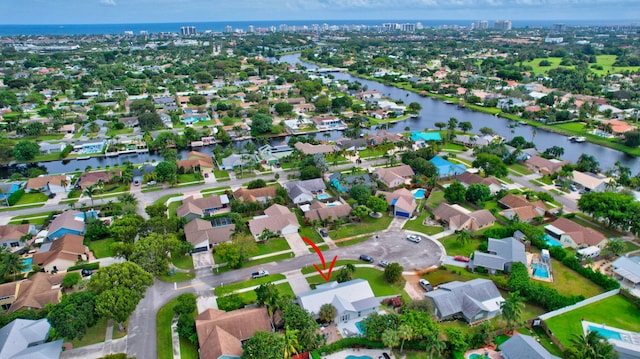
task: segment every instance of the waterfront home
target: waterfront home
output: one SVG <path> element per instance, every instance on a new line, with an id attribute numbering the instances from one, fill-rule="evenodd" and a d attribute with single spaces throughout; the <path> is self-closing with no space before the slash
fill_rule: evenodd
<path id="1" fill-rule="evenodd" d="M 51 176 L 49 175 L 39 176 L 40 177 L 30 178 L 27 182 L 25 188 L 28 192 L 39 191 L 45 193 L 61 193 L 66 191 L 70 183 L 71 177 L 64 175 L 59 175 Z"/>
<path id="2" fill-rule="evenodd" d="M 121 170 L 109 170 L 107 171 L 100 171 L 85 173 L 81 174 L 80 178 L 77 184 L 83 190 L 90 186 L 100 183 L 106 184 L 113 180 L 115 176 L 121 177 Z"/>
<path id="3" fill-rule="evenodd" d="M 379 145 L 385 142 L 394 143 L 401 142 L 405 141 L 405 138 L 401 136 L 403 135 L 392 133 L 386 130 L 379 130 L 374 134 L 369 134 L 366 138 L 369 145 Z"/>
<path id="4" fill-rule="evenodd" d="M 487 210 L 479 210 L 471 212 L 458 205 L 452 205 L 445 203 L 441 203 L 433 212 L 435 220 L 443 223 L 447 229 L 454 230 L 464 230 L 475 231 L 495 225 L 496 218 Z"/>
<path id="5" fill-rule="evenodd" d="M 299 181 L 293 181 L 285 183 L 284 186 L 288 193 L 289 197 L 293 203 L 297 204 L 305 202 L 310 202 L 318 195 L 323 193 L 326 189 L 326 185 L 322 179 L 318 178 L 314 179 Z"/>
<path id="6" fill-rule="evenodd" d="M 362 279 L 355 279 L 345 282 L 339 283 L 335 281 L 317 285 L 315 289 L 298 294 L 296 298 L 297 303 L 317 319 L 319 315 L 320 309 L 324 304 L 331 304 L 338 311 L 333 323 L 344 322 L 354 319 L 367 317 L 371 313 L 375 312 L 381 303 L 375 296 L 368 282 Z"/>
<path id="7" fill-rule="evenodd" d="M 325 144 L 316 145 L 302 142 L 298 142 L 293 146 L 304 154 L 308 155 L 312 155 L 320 153 L 322 154 L 331 153 L 336 151 L 336 147 L 333 145 L 323 145 Z"/>
<path id="8" fill-rule="evenodd" d="M 395 217 L 408 218 L 412 217 L 417 206 L 415 198 L 411 192 L 405 188 L 400 188 L 393 192 L 377 191 L 375 196 L 383 195 L 391 209 L 391 211 Z"/>
<path id="9" fill-rule="evenodd" d="M 290 155 L 293 153 L 293 148 L 287 145 L 272 146 L 268 144 L 267 145 L 261 146 L 258 150 L 259 155 L 262 160 L 269 164 L 275 164 L 281 159 Z"/>
<path id="10" fill-rule="evenodd" d="M 340 118 L 331 116 L 329 117 L 313 117 L 312 120 L 316 125 L 317 130 L 321 131 L 332 130 L 342 130 L 347 128 L 347 126 Z"/>
<path id="11" fill-rule="evenodd" d="M 199 172 L 204 174 L 208 174 L 213 172 L 214 166 L 213 160 L 211 156 L 200 152 L 194 151 L 190 151 L 186 156 L 186 160 L 180 160 L 176 163 L 179 170 L 181 168 L 187 171 L 192 171 Z"/>
<path id="12" fill-rule="evenodd" d="M 527 168 L 534 172 L 539 173 L 545 175 L 549 175 L 557 172 L 561 170 L 564 165 L 568 163 L 567 161 L 563 161 L 556 159 L 548 159 L 535 155 L 527 159 L 524 163 Z"/>
<path id="13" fill-rule="evenodd" d="M 465 172 L 466 170 L 465 166 L 461 164 L 454 164 L 438 156 L 436 156 L 429 160 L 429 161 L 434 164 L 438 171 L 440 178 L 450 177 L 459 175 Z"/>
<path id="14" fill-rule="evenodd" d="M 0 330 L 0 358 L 14 359 L 25 358 L 39 358 L 56 359 L 60 358 L 62 350 L 63 339 L 48 342 L 50 332 L 52 328 L 47 319 L 43 318 L 38 320 L 20 319 L 15 319 Z"/>
<path id="15" fill-rule="evenodd" d="M 222 211 L 222 209 L 227 209 L 229 204 L 229 200 L 227 195 L 221 195 L 213 194 L 209 197 L 195 198 L 193 195 L 183 199 L 183 204 L 177 208 L 176 212 L 179 217 L 185 218 L 189 221 L 196 218 L 200 218 L 213 215 Z"/>
<path id="16" fill-rule="evenodd" d="M 237 154 L 232 154 L 227 157 L 222 159 L 221 164 L 219 164 L 220 169 L 225 170 L 234 170 L 240 167 L 246 166 L 251 163 L 257 163 L 257 156 L 250 154 L 242 154 L 244 155 Z"/>
<path id="17" fill-rule="evenodd" d="M 511 237 L 500 239 L 488 238 L 488 247 L 486 253 L 478 250 L 474 251 L 473 258 L 469 265 L 472 269 L 479 268 L 485 268 L 491 275 L 495 275 L 497 271 L 510 272 L 513 263 L 519 262 L 527 266 L 527 259 L 524 244 L 515 238 Z"/>
<path id="18" fill-rule="evenodd" d="M 231 241 L 236 225 L 227 221 L 216 221 L 218 226 L 214 227 L 211 221 L 204 220 L 196 217 L 184 226 L 184 233 L 187 241 L 193 245 L 192 253 L 194 253 L 208 250 L 219 243 Z"/>
<path id="19" fill-rule="evenodd" d="M 574 169 L 571 180 L 575 185 L 588 191 L 593 192 L 605 192 L 609 184 L 614 179 L 598 174 L 586 172 L 581 172 Z"/>
<path id="20" fill-rule="evenodd" d="M 466 282 L 454 281 L 446 283 L 440 284 L 436 290 L 425 293 L 426 298 L 433 302 L 435 309 L 435 314 L 439 321 L 461 318 L 471 325 L 479 321 L 490 319 L 501 313 L 501 304 L 505 301 L 498 290 L 493 281 L 482 278 L 477 278 Z"/>
<path id="21" fill-rule="evenodd" d="M 558 219 L 544 227 L 547 234 L 556 239 L 561 243 L 563 247 L 579 248 L 593 246 L 604 249 L 609 240 L 601 233 L 591 228 L 583 226 L 564 217 L 559 217 Z"/>
<path id="22" fill-rule="evenodd" d="M 352 151 L 357 151 L 366 149 L 368 145 L 368 139 L 363 138 L 353 139 L 345 138 L 335 140 L 336 146 L 339 150 Z"/>
<path id="23" fill-rule="evenodd" d="M 404 184 L 408 184 L 415 173 L 412 168 L 408 165 L 399 165 L 401 166 L 390 167 L 388 168 L 378 167 L 373 171 L 373 175 L 381 182 L 386 186 L 390 188 L 394 188 Z"/>
<path id="24" fill-rule="evenodd" d="M 63 151 L 65 149 L 66 145 L 65 143 L 55 143 L 41 142 L 39 143 L 38 144 L 40 149 L 40 153 L 43 154 L 59 153 Z"/>
<path id="25" fill-rule="evenodd" d="M 211 308 L 207 309 L 198 315 L 195 319 L 195 324 L 200 348 L 199 353 L 199 358 L 204 359 L 241 358 L 243 351 L 243 343 L 254 335 L 257 331 L 273 331 L 270 318 L 268 313 L 266 307 L 253 307 L 235 310 L 227 312 L 220 310 Z"/>
<path id="26" fill-rule="evenodd" d="M 46 242 L 39 248 L 37 253 L 33 255 L 32 263 L 41 267 L 47 272 L 54 273 L 60 271 L 66 271 L 69 267 L 73 266 L 79 261 L 84 261 L 88 260 L 89 249 L 83 243 L 84 237 L 82 236 L 69 233 L 52 242 Z"/>
<path id="27" fill-rule="evenodd" d="M 290 211 L 286 206 L 275 204 L 265 210 L 263 215 L 254 217 L 253 219 L 248 222 L 249 229 L 256 240 L 261 240 L 262 234 L 266 231 L 279 235 L 284 235 L 297 233 L 300 226 L 297 219 L 296 215 Z"/>

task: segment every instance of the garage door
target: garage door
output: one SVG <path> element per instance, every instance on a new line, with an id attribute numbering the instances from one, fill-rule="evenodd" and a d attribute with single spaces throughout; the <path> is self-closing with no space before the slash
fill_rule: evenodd
<path id="1" fill-rule="evenodd" d="M 406 212 L 398 211 L 397 210 L 395 214 L 397 218 L 398 217 L 409 218 L 410 216 L 410 214 Z"/>

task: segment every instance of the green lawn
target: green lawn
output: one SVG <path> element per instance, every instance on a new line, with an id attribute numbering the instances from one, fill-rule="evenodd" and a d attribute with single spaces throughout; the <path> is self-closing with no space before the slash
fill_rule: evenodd
<path id="1" fill-rule="evenodd" d="M 184 256 L 180 256 L 172 257 L 172 263 L 178 268 L 188 270 L 193 270 L 194 268 L 192 257 L 189 255 L 182 255 Z"/>
<path id="2" fill-rule="evenodd" d="M 175 298 L 159 309 L 156 315 L 156 321 L 157 353 L 159 359 L 173 359 L 173 349 L 172 342 L 171 323 L 175 314 L 173 309 L 178 303 L 177 298 Z"/>
<path id="3" fill-rule="evenodd" d="M 384 213 L 382 217 L 378 219 L 370 217 L 363 219 L 361 223 L 352 223 L 344 225 L 335 230 L 331 230 L 329 233 L 330 237 L 335 240 L 338 239 L 347 238 L 363 234 L 372 233 L 387 229 L 393 218 Z"/>
<path id="4" fill-rule="evenodd" d="M 383 149 L 379 148 L 367 148 L 367 149 L 359 151 L 358 154 L 360 158 L 379 157 L 383 156 L 387 151 Z"/>
<path id="5" fill-rule="evenodd" d="M 181 282 L 193 279 L 195 278 L 195 273 L 189 272 L 176 272 L 173 274 L 162 276 L 160 276 L 157 278 L 165 282 L 175 283 L 176 282 Z"/>
<path id="6" fill-rule="evenodd" d="M 311 227 L 301 226 L 299 230 L 299 232 L 300 236 L 311 240 L 312 242 L 317 243 L 324 243 L 324 241 L 318 232 Z"/>
<path id="7" fill-rule="evenodd" d="M 445 202 L 444 193 L 443 191 L 435 190 L 431 193 L 431 194 L 427 200 L 426 204 L 426 208 L 427 207 L 432 210 L 438 207 L 441 203 Z"/>
<path id="8" fill-rule="evenodd" d="M 542 283 L 556 289 L 560 294 L 568 296 L 573 295 L 582 295 L 588 298 L 604 292 L 602 288 L 563 264 L 555 259 L 552 259 L 553 283 L 540 282 Z"/>
<path id="9" fill-rule="evenodd" d="M 189 174 L 179 174 L 177 175 L 178 181 L 178 183 L 182 183 L 197 182 L 202 181 L 202 179 L 201 177 L 196 175 L 196 174 L 191 173 Z"/>
<path id="10" fill-rule="evenodd" d="M 532 174 L 533 172 L 523 165 L 518 163 L 516 163 L 509 165 L 508 168 L 519 173 L 519 174 L 526 175 Z"/>
<path id="11" fill-rule="evenodd" d="M 94 241 L 90 241 L 88 245 L 90 249 L 94 254 L 95 258 L 100 258 L 113 257 L 113 252 L 111 248 L 112 244 L 116 241 L 112 238 L 108 238 Z"/>
<path id="12" fill-rule="evenodd" d="M 600 75 L 605 75 L 609 73 L 618 73 L 626 71 L 635 72 L 640 71 L 640 67 L 638 66 L 617 67 L 613 67 L 613 64 L 616 60 L 617 55 L 596 55 L 596 63 L 604 68 L 600 70 L 592 68 L 590 70 Z M 594 64 L 589 64 L 590 67 Z"/>
<path id="13" fill-rule="evenodd" d="M 153 203 L 155 204 L 165 204 L 168 199 L 170 198 L 183 196 L 183 194 L 168 194 L 170 195 L 166 195 L 159 198 Z"/>
<path id="14" fill-rule="evenodd" d="M 251 290 L 245 292 L 237 293 L 239 297 L 245 305 L 249 305 L 255 303 L 257 299 L 257 296 L 255 290 Z M 288 296 L 293 297 L 295 296 L 293 291 L 289 284 L 290 283 L 283 283 L 275 285 L 275 287 L 281 296 Z"/>
<path id="15" fill-rule="evenodd" d="M 104 342 L 106 333 L 107 323 L 107 319 L 101 319 L 92 327 L 88 328 L 86 334 L 80 339 L 75 339 L 70 341 L 73 347 L 76 348 L 98 343 Z"/>
<path id="16" fill-rule="evenodd" d="M 41 193 L 25 193 L 16 204 L 17 205 L 23 205 L 39 203 L 46 202 L 48 198 L 45 194 Z"/>
<path id="17" fill-rule="evenodd" d="M 188 340 L 184 338 L 180 338 L 180 357 L 184 359 L 198 359 L 199 357 L 198 347 Z"/>
<path id="18" fill-rule="evenodd" d="M 183 203 L 183 201 L 176 201 L 172 202 L 167 206 L 168 208 L 169 217 L 177 217 L 177 208 L 181 206 Z"/>
<path id="19" fill-rule="evenodd" d="M 264 277 L 255 279 L 250 279 L 242 282 L 238 282 L 231 284 L 216 287 L 214 290 L 214 294 L 217 296 L 221 296 L 226 295 L 241 289 L 257 286 L 263 284 L 285 279 L 285 275 L 281 274 L 275 274 Z"/>
<path id="20" fill-rule="evenodd" d="M 225 190 L 229 190 L 232 188 L 229 186 L 222 186 L 224 187 L 210 188 L 204 189 L 199 192 L 204 193 L 210 193 L 214 192 L 218 193 L 219 192 L 224 192 Z"/>
<path id="21" fill-rule="evenodd" d="M 364 262 L 357 260 L 345 260 L 337 259 L 335 265 L 334 264 L 334 269 L 347 264 L 351 264 L 358 265 L 356 264 L 361 264 Z M 314 268 L 313 263 L 309 264 L 301 269 L 302 274 L 307 274 L 316 272 L 315 267 Z"/>
<path id="22" fill-rule="evenodd" d="M 360 278 L 368 281 L 376 297 L 398 295 L 403 294 L 404 290 L 400 287 L 388 283 L 384 280 L 383 271 L 373 268 L 361 267 L 357 267 L 353 278 Z M 311 276 L 306 278 L 308 282 L 312 287 L 315 285 L 325 283 L 325 280 L 319 275 Z M 335 275 L 334 271 L 331 276 Z"/>
<path id="23" fill-rule="evenodd" d="M 82 191 L 80 190 L 72 190 L 68 192 L 67 198 L 77 198 L 81 197 L 82 193 Z"/>
<path id="24" fill-rule="evenodd" d="M 535 58 L 534 60 L 528 61 L 523 62 L 523 65 L 527 66 L 531 66 L 535 74 L 547 73 L 548 71 L 559 67 L 562 60 L 562 58 L 556 57 L 549 57 L 547 58 Z M 540 66 L 540 62 L 544 60 L 550 62 L 551 66 Z M 574 68 L 574 66 L 561 66 L 567 68 Z"/>
<path id="25" fill-rule="evenodd" d="M 569 345 L 569 341 L 572 333 L 577 333 L 582 334 L 581 319 L 596 323 L 603 323 L 609 326 L 636 332 L 640 332 L 640 309 L 625 298 L 620 295 L 617 295 L 549 319 L 545 321 L 549 328 L 558 338 L 565 345 Z"/>
<path id="26" fill-rule="evenodd" d="M 433 235 L 442 232 L 443 228 L 439 226 L 425 226 L 423 223 L 426 218 L 430 216 L 429 212 L 425 211 L 415 219 L 411 220 L 408 220 L 405 224 L 403 228 L 404 229 L 415 231 L 423 233 L 427 235 Z"/>
<path id="27" fill-rule="evenodd" d="M 258 250 L 256 256 L 265 255 L 271 253 L 288 250 L 290 250 L 290 247 L 286 239 L 282 238 L 272 238 L 266 242 L 257 244 Z"/>
<path id="28" fill-rule="evenodd" d="M 440 242 L 444 245 L 447 255 L 458 255 L 469 256 L 486 240 L 482 239 L 471 239 L 467 241 L 464 244 L 457 239 L 457 235 L 455 234 L 448 236 L 440 239 Z"/>
<path id="29" fill-rule="evenodd" d="M 457 144 L 451 143 L 446 143 L 442 148 L 443 152 L 444 151 L 463 152 L 467 150 L 467 148 L 465 146 Z"/>
<path id="30" fill-rule="evenodd" d="M 336 241 L 335 244 L 339 247 L 343 247 L 357 244 L 367 240 L 372 237 L 369 235 L 363 235 L 358 237 L 347 240 Z"/>

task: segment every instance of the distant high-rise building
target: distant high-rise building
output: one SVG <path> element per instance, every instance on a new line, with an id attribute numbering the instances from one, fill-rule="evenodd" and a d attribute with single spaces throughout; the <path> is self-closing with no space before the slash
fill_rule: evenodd
<path id="1" fill-rule="evenodd" d="M 279 25 L 279 31 L 283 32 L 287 32 L 289 29 L 288 25 L 286 24 L 283 24 Z"/>
<path id="2" fill-rule="evenodd" d="M 142 36 L 148 36 L 148 34 L 149 34 L 147 30 L 140 30 L 139 34 Z"/>
<path id="3" fill-rule="evenodd" d="M 552 30 L 556 32 L 562 32 L 566 30 L 566 25 L 563 23 L 557 23 L 552 25 Z"/>
<path id="4" fill-rule="evenodd" d="M 494 27 L 496 30 L 500 30 L 507 31 L 512 29 L 512 24 L 510 20 L 495 20 L 494 23 Z"/>
<path id="5" fill-rule="evenodd" d="M 402 24 L 401 27 L 402 31 L 409 32 L 415 32 L 416 28 L 416 25 L 413 23 L 404 23 L 406 24 Z"/>
<path id="6" fill-rule="evenodd" d="M 422 30 L 424 27 L 422 23 L 421 22 L 417 22 L 416 25 L 416 30 Z"/>
<path id="7" fill-rule="evenodd" d="M 196 35 L 196 27 L 194 26 L 182 26 L 181 29 L 181 33 L 183 36 Z"/>
<path id="8" fill-rule="evenodd" d="M 322 31 L 328 31 L 329 29 L 329 25 L 327 23 L 323 23 L 322 26 Z"/>
<path id="9" fill-rule="evenodd" d="M 475 25 L 475 29 L 480 30 L 488 29 L 489 27 L 489 22 L 486 20 L 479 20 Z"/>
<path id="10" fill-rule="evenodd" d="M 250 33 L 254 33 L 255 31 L 255 27 L 253 25 L 249 25 L 248 28 L 248 32 Z"/>
<path id="11" fill-rule="evenodd" d="M 233 31 L 233 27 L 231 25 L 227 25 L 226 27 L 225 25 L 225 33 L 232 33 Z"/>
<path id="12" fill-rule="evenodd" d="M 124 35 L 127 36 L 131 36 L 135 35 L 133 33 L 133 31 L 127 30 L 125 32 L 124 30 Z"/>

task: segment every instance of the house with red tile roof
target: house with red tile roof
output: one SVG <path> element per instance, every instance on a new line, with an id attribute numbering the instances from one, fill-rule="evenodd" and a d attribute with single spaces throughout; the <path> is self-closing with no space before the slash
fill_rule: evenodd
<path id="1" fill-rule="evenodd" d="M 608 239 L 601 233 L 591 228 L 583 226 L 564 217 L 560 217 L 555 221 L 544 227 L 546 232 L 551 236 L 559 241 L 564 247 L 579 248 L 594 246 L 603 249 L 608 242 Z"/>

